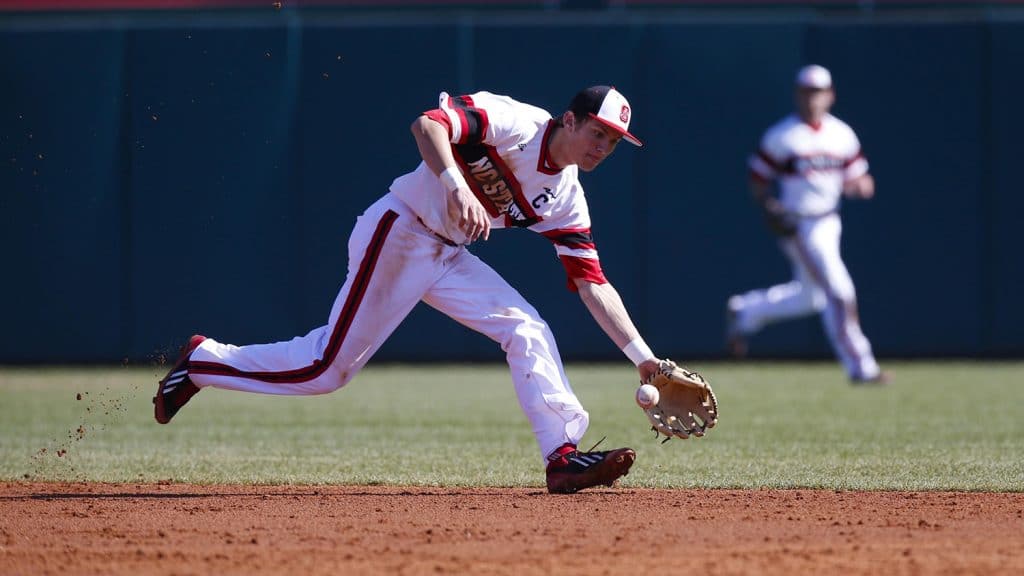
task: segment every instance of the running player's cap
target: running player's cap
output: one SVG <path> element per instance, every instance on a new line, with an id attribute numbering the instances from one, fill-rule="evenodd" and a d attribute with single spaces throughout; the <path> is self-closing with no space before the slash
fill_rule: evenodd
<path id="1" fill-rule="evenodd" d="M 809 65 L 800 69 L 796 77 L 796 84 L 801 87 L 823 90 L 828 89 L 832 87 L 832 80 L 830 72 L 825 68 L 819 65 Z"/>
<path id="2" fill-rule="evenodd" d="M 579 92 L 570 102 L 569 110 L 579 115 L 587 115 L 621 134 L 623 139 L 637 146 L 643 146 L 642 142 L 628 131 L 631 118 L 631 108 L 625 97 L 612 86 L 592 86 Z"/>

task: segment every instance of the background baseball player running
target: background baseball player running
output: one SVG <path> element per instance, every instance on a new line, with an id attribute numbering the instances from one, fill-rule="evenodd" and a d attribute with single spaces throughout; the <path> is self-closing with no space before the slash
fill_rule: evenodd
<path id="1" fill-rule="evenodd" d="M 762 138 L 759 151 L 750 160 L 752 193 L 762 208 L 769 226 L 780 237 L 779 246 L 792 264 L 793 278 L 790 282 L 730 297 L 727 304 L 729 348 L 734 356 L 746 355 L 748 337 L 770 323 L 820 312 L 831 344 L 853 383 L 884 382 L 888 377 L 881 372 L 859 323 L 854 285 L 840 254 L 841 223 L 838 211 L 842 196 L 867 199 L 874 195 L 875 187 L 857 137 L 848 125 L 829 113 L 835 97 L 830 71 L 820 66 L 810 65 L 799 70 L 796 79 L 796 111 L 769 128 Z M 771 193 L 772 182 L 778 183 L 778 196 Z"/>
<path id="2" fill-rule="evenodd" d="M 642 381 L 655 373 L 659 362 L 638 333 L 619 296 L 603 274 L 592 235 L 587 201 L 578 177 L 579 169 L 589 173 L 611 153 L 622 138 L 640 147 L 640 141 L 628 132 L 631 110 L 625 97 L 612 87 L 594 86 L 579 92 L 558 120 L 540 108 L 485 91 L 455 98 L 442 92 L 438 107 L 419 116 L 410 127 L 423 160 L 415 170 L 394 180 L 389 191 L 358 218 L 348 241 L 348 274 L 325 325 L 290 341 L 239 347 L 194 335 L 177 363 L 161 383 L 154 401 L 156 420 L 165 424 L 197 391 L 206 386 L 266 394 L 309 395 L 332 392 L 348 383 L 420 300 L 499 343 L 505 352 L 520 405 L 529 420 L 546 465 L 547 488 L 552 492 L 571 492 L 601 484 L 610 485 L 628 471 L 636 456 L 632 449 L 584 452 L 576 448 L 587 429 L 590 419 L 571 388 L 551 331 L 535 309 L 493 269 L 466 249 L 475 239 L 487 239 L 493 228 L 525 227 L 550 239 L 567 272 L 569 289 L 577 292 L 599 325 L 637 366 Z"/>

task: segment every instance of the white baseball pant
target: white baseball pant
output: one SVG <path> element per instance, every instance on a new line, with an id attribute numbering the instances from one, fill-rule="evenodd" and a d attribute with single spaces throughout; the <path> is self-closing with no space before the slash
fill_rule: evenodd
<path id="1" fill-rule="evenodd" d="M 190 358 L 188 375 L 197 386 L 281 395 L 312 395 L 332 392 L 348 384 L 420 300 L 463 324 L 499 342 L 506 355 L 520 406 L 530 421 L 543 458 L 568 441 L 576 445 L 586 431 L 590 419 L 570 387 L 552 333 L 537 311 L 500 275 L 464 247 L 448 245 L 423 225 L 407 206 L 389 192 L 359 217 L 349 239 L 348 276 L 334 303 L 327 324 L 289 341 L 240 347 L 206 339 Z"/>
<path id="2" fill-rule="evenodd" d="M 771 323 L 821 312 L 825 330 L 836 353 L 850 378 L 872 378 L 879 374 L 879 367 L 872 352 L 871 345 L 860 328 L 854 284 L 840 254 L 841 221 L 839 215 L 834 213 L 822 217 L 802 219 L 794 236 L 780 240 L 780 247 L 791 262 L 794 277 L 790 282 L 730 297 L 729 306 L 736 314 L 736 329 L 745 334 L 752 334 Z"/>

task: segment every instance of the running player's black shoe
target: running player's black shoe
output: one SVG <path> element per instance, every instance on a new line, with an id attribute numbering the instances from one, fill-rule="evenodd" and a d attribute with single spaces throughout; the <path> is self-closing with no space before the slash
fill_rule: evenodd
<path id="1" fill-rule="evenodd" d="M 731 297 L 726 307 L 726 330 L 727 350 L 730 356 L 737 359 L 746 357 L 748 350 L 746 335 L 739 330 L 738 323 L 738 313 Z"/>
<path id="2" fill-rule="evenodd" d="M 878 374 L 872 377 L 850 377 L 850 384 L 857 386 L 861 385 L 874 386 L 884 386 L 890 384 L 891 378 L 887 372 L 879 372 Z"/>
<path id="3" fill-rule="evenodd" d="M 182 347 L 181 354 L 177 362 L 159 383 L 156 395 L 153 399 L 155 406 L 155 419 L 162 424 L 168 423 L 183 406 L 200 390 L 189 378 L 187 366 L 189 358 L 193 352 L 207 337 L 199 335 L 193 335 L 186 346 Z"/>
<path id="4" fill-rule="evenodd" d="M 549 493 L 574 493 L 583 489 L 599 485 L 613 486 L 617 479 L 627 474 L 636 457 L 635 451 L 629 448 L 624 448 L 608 451 L 598 451 L 584 452 L 578 451 L 575 445 L 567 443 L 548 457 L 549 462 L 546 473 L 547 486 Z"/>

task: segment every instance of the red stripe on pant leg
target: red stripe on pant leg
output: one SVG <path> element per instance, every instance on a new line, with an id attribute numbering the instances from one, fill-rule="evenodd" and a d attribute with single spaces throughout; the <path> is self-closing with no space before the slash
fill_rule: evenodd
<path id="1" fill-rule="evenodd" d="M 816 267 L 816 262 L 810 255 L 810 251 L 803 245 L 802 238 L 798 236 L 793 239 L 799 256 L 803 262 L 806 268 L 826 294 L 826 298 L 831 301 L 836 324 L 836 330 L 839 343 L 853 359 L 860 363 L 860 356 L 846 334 L 847 308 L 843 300 L 836 295 L 831 289 L 822 270 Z"/>
<path id="2" fill-rule="evenodd" d="M 309 381 L 319 376 L 329 367 L 336 357 L 365 295 L 386 239 L 399 215 L 390 209 L 381 219 L 367 248 L 348 295 L 333 329 L 322 358 L 315 359 L 310 365 L 291 370 L 270 372 L 266 371 L 257 372 L 243 371 L 225 364 L 213 362 L 189 362 L 188 367 L 189 373 L 239 377 L 271 383 L 296 383 Z"/>

